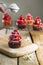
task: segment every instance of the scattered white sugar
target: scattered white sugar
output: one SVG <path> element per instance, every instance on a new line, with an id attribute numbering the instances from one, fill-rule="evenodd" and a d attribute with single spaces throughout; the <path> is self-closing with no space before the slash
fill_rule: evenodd
<path id="1" fill-rule="evenodd" d="M 25 41 L 30 41 L 31 40 L 30 37 L 28 37 L 23 40 Z"/>

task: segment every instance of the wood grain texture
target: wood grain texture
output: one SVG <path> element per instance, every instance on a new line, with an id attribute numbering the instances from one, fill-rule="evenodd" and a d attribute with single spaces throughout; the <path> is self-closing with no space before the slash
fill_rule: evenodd
<path id="1" fill-rule="evenodd" d="M 34 52 L 38 47 L 36 44 L 32 44 L 31 40 L 30 39 L 29 34 L 27 30 L 21 30 L 23 31 L 18 30 L 20 33 L 22 37 L 21 47 L 19 48 L 14 48 L 16 49 L 9 48 L 8 43 L 9 39 L 8 38 L 10 34 L 8 34 L 12 32 L 7 33 L 7 36 L 5 33 L 1 33 L 3 31 L 4 32 L 4 30 L 1 30 L 0 32 L 1 36 L 0 34 L 0 52 L 2 52 L 9 56 L 13 57 L 17 57 L 30 53 Z"/>
<path id="2" fill-rule="evenodd" d="M 34 43 L 38 44 L 39 47 L 37 51 L 36 52 L 40 65 L 43 65 L 43 31 L 30 31 L 30 34 L 32 38 Z"/>
<path id="3" fill-rule="evenodd" d="M 39 65 L 35 54 L 35 52 L 32 53 L 31 54 L 26 54 L 26 55 L 24 55 L 23 57 L 20 57 L 19 61 L 20 61 L 20 65 Z M 16 58 L 11 58 L 5 55 L 5 54 L 2 54 L 0 53 L 0 65 L 17 65 L 17 59 Z M 4 34 L 5 35 L 5 29 L 4 29 L 0 31 L 0 34 L 2 34 L 3 35 Z M 22 33 L 22 35 L 25 35 L 26 33 L 24 33 L 25 31 L 18 30 L 21 31 L 20 34 Z M 6 36 L 8 36 L 10 32 L 11 33 L 12 30 L 9 31 L 8 29 L 8 34 Z M 29 36 L 29 42 L 31 42 L 32 43 L 31 39 L 30 39 L 29 33 L 28 36 Z M 5 41 L 5 39 L 3 38 L 4 40 L 0 42 L 2 42 Z M 26 60 L 28 56 L 28 60 Z M 27 38 L 26 36 L 25 37 Z M 4 32 L 2 33 L 2 32 Z M 23 37 L 24 37 L 24 36 Z M 6 40 L 7 41 L 7 40 Z M 5 42 L 6 43 L 6 42 Z M 0 43 L 1 44 L 1 43 Z"/>
<path id="4" fill-rule="evenodd" d="M 32 53 L 19 58 L 19 65 L 39 65 L 35 54 L 34 52 Z M 0 54 L 0 65 L 17 65 L 17 58 L 11 58 L 2 54 Z M 26 60 L 28 55 L 29 59 L 27 60 Z"/>

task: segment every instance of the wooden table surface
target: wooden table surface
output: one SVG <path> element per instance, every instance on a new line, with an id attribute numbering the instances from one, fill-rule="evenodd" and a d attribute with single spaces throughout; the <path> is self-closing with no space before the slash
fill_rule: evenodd
<path id="1" fill-rule="evenodd" d="M 28 54 L 20 58 L 20 65 L 39 65 L 36 57 L 35 52 L 34 52 L 30 54 Z M 0 65 L 16 65 L 16 61 L 17 63 L 16 58 L 11 58 L 1 53 L 0 54 Z M 3 29 L 3 32 L 1 29 L 1 33 L 2 31 L 4 35 L 5 33 L 5 29 Z M 31 40 L 31 38 L 29 39 Z M 8 31 L 9 33 L 9 30 Z M 29 35 L 29 37 L 30 37 L 30 36 Z M 30 41 L 29 40 L 29 42 L 30 42 Z M 32 42 L 33 41 L 31 41 L 31 42 Z"/>
<path id="2" fill-rule="evenodd" d="M 22 56 L 26 54 L 29 54 L 37 50 L 38 46 L 36 44 L 32 44 L 31 40 L 30 39 L 28 30 L 27 29 L 25 30 L 20 30 L 22 31 L 18 30 L 22 37 L 21 46 L 20 48 L 14 48 L 16 49 L 9 48 L 8 44 L 9 38 L 8 40 L 9 34 L 10 32 L 6 34 L 8 35 L 4 34 L 1 33 L 2 29 L 0 32 L 0 52 L 4 53 L 9 56 L 14 57 L 18 57 Z M 4 31 L 4 30 L 3 29 L 3 31 Z"/>
<path id="3" fill-rule="evenodd" d="M 32 39 L 33 42 L 37 44 L 38 44 L 39 47 L 37 51 L 36 50 L 37 57 L 39 61 L 40 65 L 43 65 L 43 31 L 30 31 L 30 35 Z"/>

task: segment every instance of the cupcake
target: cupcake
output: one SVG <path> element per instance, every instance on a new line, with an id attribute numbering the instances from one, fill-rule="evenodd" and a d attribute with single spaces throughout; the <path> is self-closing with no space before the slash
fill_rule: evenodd
<path id="1" fill-rule="evenodd" d="M 11 20 L 12 22 L 11 17 L 8 13 L 4 13 L 4 14 L 2 18 L 2 22 L 4 26 L 10 26 L 11 24 Z"/>
<path id="2" fill-rule="evenodd" d="M 21 36 L 17 30 L 14 30 L 9 37 L 9 41 L 8 44 L 10 48 L 19 48 L 21 45 Z"/>
<path id="3" fill-rule="evenodd" d="M 16 24 L 18 28 L 23 29 L 26 27 L 26 22 L 23 16 L 21 14 L 17 20 Z"/>
<path id="4" fill-rule="evenodd" d="M 33 25 L 33 30 L 41 30 L 43 26 L 42 22 L 39 16 L 37 16 Z"/>
<path id="5" fill-rule="evenodd" d="M 29 12 L 26 16 L 26 20 L 28 29 L 32 29 L 32 28 L 34 21 L 33 17 Z"/>
<path id="6" fill-rule="evenodd" d="M 28 25 L 33 25 L 34 21 L 33 17 L 29 12 L 26 16 L 26 20 Z"/>

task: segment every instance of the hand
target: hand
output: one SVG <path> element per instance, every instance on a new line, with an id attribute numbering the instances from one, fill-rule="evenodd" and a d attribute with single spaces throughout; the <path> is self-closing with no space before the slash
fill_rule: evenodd
<path id="1" fill-rule="evenodd" d="M 4 13 L 5 11 L 3 6 L 1 4 L 0 6 L 0 12 Z"/>

